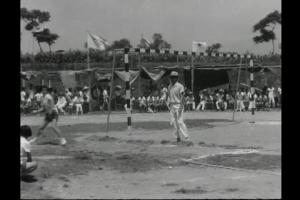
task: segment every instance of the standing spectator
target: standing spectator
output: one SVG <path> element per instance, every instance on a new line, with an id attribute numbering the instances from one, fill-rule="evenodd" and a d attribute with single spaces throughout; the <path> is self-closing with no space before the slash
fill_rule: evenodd
<path id="1" fill-rule="evenodd" d="M 281 87 L 279 86 L 277 90 L 278 92 L 278 96 L 279 94 L 278 98 L 279 102 L 279 106 L 281 106 Z"/>
<path id="2" fill-rule="evenodd" d="M 200 109 L 204 111 L 205 110 L 206 100 L 204 95 L 203 92 L 200 91 L 199 94 L 199 103 L 196 109 L 198 112 Z"/>
<path id="3" fill-rule="evenodd" d="M 79 115 L 79 112 L 82 116 L 83 112 L 82 106 L 83 100 L 83 99 L 84 98 L 80 97 L 80 93 L 78 91 L 73 100 L 73 102 L 76 108 L 76 115 Z"/>
<path id="4" fill-rule="evenodd" d="M 216 93 L 219 95 L 216 95 L 217 100 L 216 101 L 216 105 L 217 111 L 222 110 L 226 110 L 227 108 L 227 102 L 224 102 L 224 94 L 222 93 L 218 94 L 220 93 Z"/>
<path id="5" fill-rule="evenodd" d="M 274 87 L 270 86 L 268 89 L 268 93 L 269 103 L 270 108 L 273 108 L 275 106 L 274 91 L 275 90 Z"/>
<path id="6" fill-rule="evenodd" d="M 52 88 L 50 88 L 48 89 L 52 92 L 50 93 L 53 98 L 54 102 L 54 104 L 56 104 L 58 100 L 57 90 Z"/>
<path id="7" fill-rule="evenodd" d="M 38 105 L 41 106 L 42 100 L 43 95 L 40 90 L 37 90 L 36 95 L 35 93 L 35 98 L 37 102 Z"/>
<path id="8" fill-rule="evenodd" d="M 251 94 L 249 90 L 247 88 L 243 98 L 245 110 L 248 111 L 250 103 Z"/>
<path id="9" fill-rule="evenodd" d="M 20 94 L 21 99 L 21 103 L 24 103 L 25 101 L 26 94 L 25 89 L 23 86 L 21 90 L 21 96 Z"/>
<path id="10" fill-rule="evenodd" d="M 83 89 L 83 98 L 82 96 L 83 102 L 82 106 L 83 108 L 83 113 L 88 113 L 89 111 L 90 97 L 89 93 L 89 89 L 86 85 Z"/>
<path id="11" fill-rule="evenodd" d="M 65 115 L 65 111 L 64 109 L 67 104 L 67 101 L 63 93 L 60 93 L 58 97 L 58 102 L 57 100 L 56 106 L 58 110 L 58 112 L 60 112 L 64 115 Z"/>
<path id="12" fill-rule="evenodd" d="M 102 94 L 103 98 L 103 109 L 109 108 L 108 107 L 108 102 L 109 98 L 107 89 L 104 87 Z"/>
<path id="13" fill-rule="evenodd" d="M 237 106 L 236 111 L 244 111 L 243 96 L 241 90 L 239 90 L 236 95 L 237 95 Z"/>
<path id="14" fill-rule="evenodd" d="M 235 101 L 233 96 L 235 96 L 229 93 L 226 94 L 227 107 L 228 109 L 233 108 L 234 108 L 234 105 Z"/>

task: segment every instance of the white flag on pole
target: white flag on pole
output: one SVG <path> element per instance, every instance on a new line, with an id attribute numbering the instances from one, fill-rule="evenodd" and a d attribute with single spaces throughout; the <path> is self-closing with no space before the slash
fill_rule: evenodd
<path id="1" fill-rule="evenodd" d="M 109 44 L 106 40 L 98 36 L 88 33 L 87 40 L 87 44 L 88 48 L 98 49 L 101 50 L 105 50 L 106 48 Z"/>
<path id="2" fill-rule="evenodd" d="M 151 42 L 149 40 L 142 36 L 141 42 L 147 47 L 149 48 L 151 44 Z"/>
<path id="3" fill-rule="evenodd" d="M 204 48 L 207 47 L 207 43 L 205 42 L 201 42 L 193 41 L 192 44 L 192 52 L 196 52 L 199 51 L 203 46 Z"/>

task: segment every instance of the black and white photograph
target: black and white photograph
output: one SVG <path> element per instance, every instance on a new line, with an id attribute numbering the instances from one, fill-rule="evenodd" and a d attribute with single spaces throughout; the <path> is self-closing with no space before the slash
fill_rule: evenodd
<path id="1" fill-rule="evenodd" d="M 20 0 L 20 193 L 20 199 L 278 199 L 282 198 L 282 124 L 281 37 L 282 21 L 280 0 L 51 0 Z"/>

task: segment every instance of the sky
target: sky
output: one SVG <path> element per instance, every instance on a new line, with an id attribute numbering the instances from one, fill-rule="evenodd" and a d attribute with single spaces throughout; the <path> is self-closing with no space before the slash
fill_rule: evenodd
<path id="1" fill-rule="evenodd" d="M 37 9 L 50 12 L 51 17 L 49 22 L 45 24 L 52 32 L 57 33 L 60 37 L 52 47 L 53 50 L 84 49 L 84 43 L 87 37 L 87 31 L 100 36 L 111 42 L 124 38 L 128 38 L 134 47 L 138 44 L 141 38 L 141 34 L 151 42 L 153 33 L 161 33 L 164 39 L 171 44 L 173 50 L 187 51 L 191 51 L 192 45 L 192 41 L 198 41 L 205 42 L 209 45 L 216 43 L 221 43 L 223 47 L 220 51 L 232 51 L 240 53 L 244 53 L 247 51 L 257 54 L 268 54 L 272 49 L 272 43 L 254 44 L 252 39 L 257 33 L 252 33 L 252 27 L 261 19 L 274 10 L 281 12 L 281 0 L 21 0 L 21 7 L 25 7 L 30 10 Z M 24 30 L 24 24 L 22 21 L 21 26 L 22 37 L 21 38 L 21 47 L 22 53 L 30 53 L 39 51 L 37 43 L 33 41 L 32 34 Z M 275 51 L 280 52 L 278 45 L 281 41 L 281 26 L 276 26 L 276 32 Z M 43 49 L 48 50 L 47 46 L 43 44 Z"/>

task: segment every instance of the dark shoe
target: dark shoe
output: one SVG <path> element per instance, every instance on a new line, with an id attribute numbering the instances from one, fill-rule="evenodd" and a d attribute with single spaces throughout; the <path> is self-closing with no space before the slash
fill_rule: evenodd
<path id="1" fill-rule="evenodd" d="M 181 142 L 181 139 L 179 138 L 177 138 L 177 142 Z"/>

